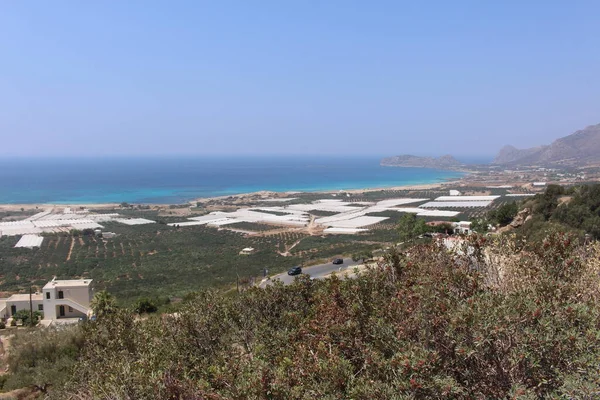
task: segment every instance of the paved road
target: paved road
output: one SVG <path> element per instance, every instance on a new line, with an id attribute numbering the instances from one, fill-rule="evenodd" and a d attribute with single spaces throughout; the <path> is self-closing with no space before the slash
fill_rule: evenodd
<path id="1" fill-rule="evenodd" d="M 307 274 L 316 279 L 323 279 L 327 275 L 333 272 L 339 272 L 341 267 L 341 272 L 349 270 L 351 271 L 353 266 L 362 264 L 361 260 L 356 262 L 349 258 L 344 258 L 344 263 L 340 265 L 335 265 L 330 262 L 325 264 L 310 266 L 302 269 L 302 274 Z M 293 282 L 296 276 L 288 276 L 286 272 L 273 276 L 270 281 L 261 282 L 260 287 L 264 287 L 267 285 L 272 283 L 272 281 L 277 279 L 287 285 Z"/>

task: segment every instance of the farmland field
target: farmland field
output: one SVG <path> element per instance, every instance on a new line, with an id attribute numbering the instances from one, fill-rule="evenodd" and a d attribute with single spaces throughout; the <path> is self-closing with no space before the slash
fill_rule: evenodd
<path id="1" fill-rule="evenodd" d="M 30 283 L 40 287 L 53 277 L 85 277 L 95 279 L 97 288 L 107 288 L 123 300 L 133 299 L 142 295 L 163 296 L 174 296 L 214 285 L 230 285 L 234 283 L 238 274 L 244 277 L 259 276 L 264 266 L 273 271 L 283 270 L 297 263 L 296 257 L 282 257 L 276 250 L 285 237 L 246 237 L 238 233 L 199 226 L 179 229 L 160 224 L 125 226 L 115 223 L 106 223 L 106 230 L 118 233 L 115 238 L 105 240 L 92 236 L 47 235 L 40 249 L 12 248 L 19 238 L 13 237 L 0 237 L 0 291 L 28 291 Z M 243 247 L 253 247 L 258 251 L 250 256 L 237 255 Z"/>
<path id="2" fill-rule="evenodd" d="M 132 218 L 147 218 L 158 222 L 153 224 L 129 226 L 114 222 L 103 222 L 105 232 L 114 232 L 118 236 L 108 239 L 77 233 L 46 234 L 42 247 L 33 249 L 13 248 L 19 237 L 0 237 L 0 290 L 7 292 L 28 292 L 30 285 L 39 290 L 53 275 L 63 279 L 82 277 L 94 279 L 96 289 L 109 289 L 121 302 L 128 303 L 141 296 L 164 297 L 180 297 L 189 292 L 209 287 L 232 287 L 238 278 L 247 281 L 261 276 L 264 268 L 268 268 L 272 274 L 283 271 L 294 265 L 314 263 L 337 256 L 348 255 L 364 249 L 373 250 L 398 242 L 397 224 L 402 214 L 395 211 L 374 212 L 368 215 L 389 217 L 369 227 L 369 232 L 347 235 L 320 235 L 318 231 L 309 234 L 306 230 L 260 223 L 240 222 L 219 228 L 204 226 L 171 227 L 167 223 L 183 221 L 190 214 L 179 214 L 186 211 L 185 207 L 171 208 L 128 207 L 102 211 L 113 212 Z M 344 201 L 375 201 L 401 197 L 426 198 L 432 199 L 447 192 L 435 190 L 417 191 L 387 190 L 357 194 Z M 512 199 L 503 197 L 486 208 L 463 209 L 454 220 L 476 218 Z M 307 202 L 324 196 L 310 193 L 300 195 L 294 202 Z M 239 255 L 240 250 L 252 246 L 256 251 L 250 255 Z M 223 209 L 235 209 L 241 205 L 233 206 L 221 200 Z M 316 216 L 331 215 L 326 211 L 310 212 Z M 13 213 L 20 216 L 30 215 L 31 211 Z M 426 220 L 451 220 L 447 218 L 426 218 Z"/>

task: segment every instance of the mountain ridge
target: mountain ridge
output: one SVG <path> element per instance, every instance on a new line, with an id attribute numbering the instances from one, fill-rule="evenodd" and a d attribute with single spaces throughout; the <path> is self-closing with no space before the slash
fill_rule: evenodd
<path id="1" fill-rule="evenodd" d="M 513 146 L 509 145 L 503 147 L 492 162 L 494 164 L 507 165 L 505 164 L 518 165 L 549 164 L 579 166 L 587 164 L 600 162 L 600 124 L 589 126 L 564 137 L 557 139 L 550 144 L 526 149 L 519 149 Z"/>

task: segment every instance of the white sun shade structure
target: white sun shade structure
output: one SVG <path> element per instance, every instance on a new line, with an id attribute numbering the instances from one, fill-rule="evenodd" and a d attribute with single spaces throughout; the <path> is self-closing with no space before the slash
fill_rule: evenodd
<path id="1" fill-rule="evenodd" d="M 249 209 L 252 211 L 262 212 L 263 211 L 267 212 L 271 211 L 279 213 L 290 214 L 304 214 L 304 212 L 303 211 L 291 209 L 279 206 L 275 206 L 273 207 L 256 207 Z"/>
<path id="2" fill-rule="evenodd" d="M 449 201 L 453 202 L 472 201 L 493 201 L 501 196 L 495 195 L 487 195 L 485 196 L 441 196 L 435 199 L 435 201 L 445 202 L 449 202 Z"/>
<path id="3" fill-rule="evenodd" d="M 36 222 L 49 221 L 63 221 L 67 220 L 86 219 L 90 219 L 87 215 L 83 214 L 52 214 L 41 217 L 34 221 Z"/>
<path id="4" fill-rule="evenodd" d="M 184 226 L 201 225 L 206 224 L 210 226 L 219 226 L 233 224 L 241 222 L 262 223 L 281 225 L 304 226 L 309 223 L 309 217 L 305 213 L 297 211 L 284 211 L 286 215 L 277 215 L 265 212 L 261 212 L 256 209 L 238 209 L 237 211 L 231 212 L 214 212 L 208 215 L 198 217 L 188 218 L 192 221 L 187 222 L 169 223 L 170 226 Z M 280 211 L 274 210 L 274 206 L 272 211 Z"/>
<path id="5" fill-rule="evenodd" d="M 0 233 L 7 236 L 34 234 L 43 233 L 43 232 L 52 233 L 68 231 L 72 229 L 82 230 L 90 228 L 91 229 L 103 228 L 103 226 L 89 219 L 73 219 L 51 220 L 41 220 L 39 219 L 34 221 L 26 220 L 0 223 Z"/>
<path id="6" fill-rule="evenodd" d="M 86 217 L 94 221 L 99 222 L 111 221 L 116 218 L 120 217 L 120 214 L 114 213 L 112 213 L 108 214 L 91 214 Z"/>
<path id="7" fill-rule="evenodd" d="M 347 204 L 340 199 L 318 199 L 320 200 L 315 200 L 314 203 L 342 203 Z"/>
<path id="8" fill-rule="evenodd" d="M 397 199 L 393 199 L 385 200 L 377 202 L 376 206 L 383 207 L 394 207 L 400 205 L 408 204 L 427 201 L 431 199 L 428 198 L 401 198 Z"/>
<path id="9" fill-rule="evenodd" d="M 209 224 L 207 223 L 212 222 L 224 221 L 228 219 L 226 218 L 219 218 L 221 219 L 217 219 L 209 221 L 195 221 L 193 220 L 189 221 L 185 221 L 173 223 L 169 223 L 166 225 L 177 227 L 197 226 Z"/>
<path id="10" fill-rule="evenodd" d="M 314 210 L 340 213 L 357 210 L 355 209 L 360 209 L 360 207 L 346 205 L 349 203 L 337 202 L 320 202 L 322 203 L 304 204 L 296 204 L 287 206 L 286 209 L 293 210 L 304 211 L 306 212 Z"/>
<path id="11" fill-rule="evenodd" d="M 528 197 L 535 196 L 535 194 L 533 193 L 514 193 L 512 194 L 506 194 L 506 197 Z"/>
<path id="12" fill-rule="evenodd" d="M 356 218 L 338 221 L 333 222 L 330 227 L 337 228 L 360 228 L 366 226 L 372 225 L 388 219 L 388 217 L 361 216 Z"/>
<path id="13" fill-rule="evenodd" d="M 424 216 L 433 217 L 453 217 L 461 213 L 456 211 L 436 210 L 424 210 L 418 214 L 417 215 L 417 216 L 421 216 L 426 217 Z"/>
<path id="14" fill-rule="evenodd" d="M 418 207 L 427 208 L 465 208 L 482 207 L 486 207 L 490 205 L 493 201 L 435 201 L 429 202 L 421 205 Z"/>
<path id="15" fill-rule="evenodd" d="M 224 219 L 224 216 L 220 213 L 210 213 L 212 214 L 195 217 L 188 218 L 189 220 L 196 221 L 200 223 L 208 223 L 208 222 L 217 220 Z M 170 224 L 168 225 L 172 225 L 174 224 Z"/>
<path id="16" fill-rule="evenodd" d="M 303 226 L 307 224 L 309 220 L 309 216 L 302 214 L 275 215 L 270 213 L 259 212 L 248 209 L 241 209 L 230 213 L 221 213 L 221 217 L 232 218 L 238 220 L 237 222 L 243 222 L 266 223 L 285 225 Z"/>
<path id="17" fill-rule="evenodd" d="M 278 198 L 266 199 L 256 200 L 259 202 L 288 202 L 298 199 L 293 197 L 291 198 Z"/>
<path id="18" fill-rule="evenodd" d="M 370 212 L 369 209 L 359 208 L 355 208 L 351 211 L 349 211 L 330 216 L 318 218 L 314 221 L 321 225 L 329 226 L 333 226 L 336 222 L 341 221 L 349 220 L 351 219 L 360 217 Z"/>
<path id="19" fill-rule="evenodd" d="M 404 208 L 394 208 L 393 210 L 397 212 L 404 213 L 413 213 L 418 214 L 422 212 L 423 210 L 419 208 L 413 207 L 406 207 Z"/>
<path id="20" fill-rule="evenodd" d="M 102 226 L 95 222 L 89 219 L 63 219 L 59 220 L 38 220 L 33 222 L 34 226 L 42 228 L 58 227 L 65 226 L 72 226 L 76 229 L 97 228 L 102 228 Z"/>
<path id="21" fill-rule="evenodd" d="M 354 234 L 362 232 L 368 231 L 368 229 L 352 228 L 331 227 L 333 228 L 328 228 L 324 229 L 323 233 L 338 234 Z"/>
<path id="22" fill-rule="evenodd" d="M 33 221 L 43 217 L 47 215 L 51 214 L 52 211 L 51 210 L 47 210 L 35 214 L 26 219 L 27 220 Z"/>
<path id="23" fill-rule="evenodd" d="M 241 208 L 232 212 L 217 211 L 207 215 L 188 218 L 188 221 L 169 223 L 168 225 L 181 227 L 199 225 L 206 225 L 216 227 L 223 227 L 241 222 L 260 223 L 275 225 L 307 226 L 310 221 L 310 211 L 316 210 L 330 212 L 335 215 L 317 217 L 314 222 L 324 228 L 324 233 L 339 234 L 351 234 L 366 231 L 365 227 L 390 219 L 386 216 L 374 215 L 367 214 L 393 211 L 396 212 L 413 213 L 419 216 L 441 216 L 451 217 L 456 216 L 460 212 L 423 208 L 413 206 L 401 207 L 402 205 L 418 203 L 431 200 L 427 198 L 397 198 L 384 200 L 377 202 L 348 202 L 338 199 L 321 199 L 309 204 L 297 204 L 263 207 Z M 461 202 L 452 202 L 452 207 L 462 207 Z M 477 205 L 476 201 L 469 201 L 469 206 Z M 434 207 L 439 207 L 441 202 L 434 202 Z M 452 196 L 453 200 L 461 196 Z"/>
<path id="24" fill-rule="evenodd" d="M 152 220 L 141 218 L 136 218 L 126 219 L 122 218 L 120 219 L 114 219 L 114 221 L 124 224 L 129 225 L 139 225 L 155 223 L 157 222 Z"/>
<path id="25" fill-rule="evenodd" d="M 210 226 L 220 226 L 232 224 L 242 222 L 244 222 L 233 218 L 225 218 L 225 219 L 213 221 L 208 222 L 207 225 Z"/>
<path id="26" fill-rule="evenodd" d="M 28 235 L 23 235 L 20 240 L 16 243 L 15 248 L 29 248 L 40 247 L 43 242 L 44 238 L 40 236 L 36 235 L 26 234 Z"/>

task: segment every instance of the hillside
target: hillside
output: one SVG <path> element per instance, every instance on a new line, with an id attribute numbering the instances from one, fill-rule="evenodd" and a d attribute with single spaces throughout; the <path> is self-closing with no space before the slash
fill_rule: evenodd
<path id="1" fill-rule="evenodd" d="M 471 242 L 474 256 L 449 252 L 434 243 L 413 247 L 408 254 L 390 252 L 383 263 L 354 279 L 331 278 L 320 282 L 301 275 L 291 286 L 273 285 L 266 289 L 254 288 L 229 297 L 210 290 L 190 298 L 177 314 L 138 318 L 128 310 L 116 311 L 70 329 L 41 331 L 19 335 L 13 342 L 4 391 L 23 386 L 49 388 L 52 399 L 284 399 L 474 399 L 595 398 L 600 388 L 597 367 L 600 354 L 599 277 L 597 273 L 598 246 L 580 247 L 565 234 L 554 234 L 540 244 L 525 244 L 505 238 L 490 242 L 475 236 Z M 476 257 L 483 251 L 491 257 Z"/>
<path id="2" fill-rule="evenodd" d="M 542 146 L 528 149 L 518 149 L 512 146 L 506 146 L 502 148 L 492 163 L 497 164 L 524 165 L 554 165 L 579 166 L 600 163 L 600 124 L 590 126 L 565 137 L 558 139 L 549 145 Z"/>
<path id="3" fill-rule="evenodd" d="M 454 169 L 460 167 L 461 163 L 452 156 L 448 155 L 442 156 L 437 158 L 433 157 L 422 157 L 411 155 L 397 155 L 399 156 L 386 157 L 381 160 L 380 165 L 384 166 L 403 167 L 435 168 L 438 169 Z"/>
<path id="4" fill-rule="evenodd" d="M 487 212 L 484 218 L 480 218 L 473 221 L 472 228 L 480 233 L 487 231 L 487 227 L 491 225 L 499 227 L 498 233 L 512 233 L 530 242 L 538 242 L 544 239 L 550 231 L 568 233 L 583 243 L 590 240 L 600 240 L 600 184 L 583 185 L 566 187 L 557 185 L 548 185 L 544 192 L 515 203 L 505 203 L 494 209 Z"/>
<path id="5" fill-rule="evenodd" d="M 517 149 L 515 146 L 507 145 L 502 148 L 497 155 L 493 161 L 494 164 L 508 164 L 533 155 L 542 150 L 542 147 L 539 147 L 527 149 Z"/>

